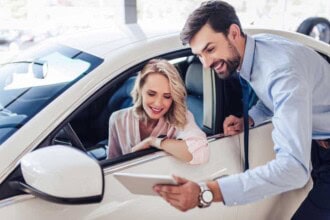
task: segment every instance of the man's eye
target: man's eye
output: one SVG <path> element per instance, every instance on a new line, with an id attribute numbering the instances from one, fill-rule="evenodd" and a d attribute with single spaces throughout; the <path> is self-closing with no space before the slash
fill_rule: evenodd
<path id="1" fill-rule="evenodd" d="M 213 52 L 214 48 L 208 48 L 207 51 L 207 53 L 209 53 Z"/>

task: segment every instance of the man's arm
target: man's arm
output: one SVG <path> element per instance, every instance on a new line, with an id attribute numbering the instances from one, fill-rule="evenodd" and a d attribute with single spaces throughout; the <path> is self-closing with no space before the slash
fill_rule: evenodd
<path id="1" fill-rule="evenodd" d="M 273 115 L 272 111 L 271 111 L 263 104 L 261 100 L 257 100 L 259 101 L 249 110 L 249 115 L 253 122 L 254 127 L 255 126 L 258 125 L 271 118 Z"/>

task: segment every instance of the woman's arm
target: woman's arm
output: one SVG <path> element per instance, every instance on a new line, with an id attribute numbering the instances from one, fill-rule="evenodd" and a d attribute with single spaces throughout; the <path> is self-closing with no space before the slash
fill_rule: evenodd
<path id="1" fill-rule="evenodd" d="M 115 121 L 116 120 L 114 119 L 119 117 L 114 117 L 114 114 L 110 117 L 109 122 L 109 127 L 108 152 L 108 159 L 110 159 L 118 157 L 123 154 L 118 143 L 118 134 Z"/>
<path id="2" fill-rule="evenodd" d="M 188 151 L 190 152 L 192 156 L 192 160 L 189 161 L 190 164 L 200 164 L 205 163 L 208 161 L 209 157 L 209 151 L 207 138 L 205 133 L 199 128 L 195 122 L 195 121 L 194 117 L 190 111 L 188 111 L 187 114 L 187 123 L 183 130 L 180 130 L 175 138 L 184 140 L 185 141 Z"/>
<path id="3" fill-rule="evenodd" d="M 132 152 L 149 148 L 151 146 L 153 146 L 163 150 L 177 158 L 183 161 L 188 162 L 192 164 L 199 164 L 207 162 L 209 157 L 209 153 L 208 144 L 205 133 L 201 131 L 195 122 L 192 114 L 189 111 L 187 114 L 187 122 L 186 126 L 182 130 L 177 133 L 176 139 L 163 139 L 159 144 L 159 139 L 154 137 L 149 137 L 145 139 L 141 142 L 132 148 Z"/>
<path id="4" fill-rule="evenodd" d="M 132 152 L 138 151 L 141 150 L 146 149 L 152 146 L 160 149 L 170 154 L 183 161 L 188 162 L 192 160 L 192 154 L 189 152 L 188 147 L 185 141 L 183 140 L 169 139 L 165 139 L 153 137 L 150 136 L 132 148 Z"/>

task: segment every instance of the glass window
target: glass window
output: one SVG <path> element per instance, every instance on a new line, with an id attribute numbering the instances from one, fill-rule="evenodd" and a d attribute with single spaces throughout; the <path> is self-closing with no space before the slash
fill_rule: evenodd
<path id="1" fill-rule="evenodd" d="M 102 59 L 75 49 L 57 45 L 51 45 L 53 46 L 43 47 L 37 51 L 33 51 L 33 53 L 27 53 L 19 58 L 20 60 L 2 65 L 0 68 L 0 144 L 3 142 L 48 104 L 82 77 L 90 72 L 103 61 Z"/>

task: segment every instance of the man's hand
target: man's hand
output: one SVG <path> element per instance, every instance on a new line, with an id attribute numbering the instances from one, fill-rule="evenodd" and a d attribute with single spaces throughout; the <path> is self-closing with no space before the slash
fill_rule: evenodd
<path id="1" fill-rule="evenodd" d="M 226 136 L 235 135 L 243 131 L 243 127 L 244 123 L 243 117 L 239 118 L 235 116 L 231 115 L 227 117 L 226 117 L 223 124 L 224 133 Z"/>
<path id="2" fill-rule="evenodd" d="M 179 184 L 178 186 L 166 185 L 158 185 L 154 186 L 154 191 L 156 192 L 162 197 L 169 203 L 176 208 L 182 211 L 186 211 L 193 208 L 197 206 L 199 202 L 199 198 L 200 188 L 198 184 L 196 183 L 180 177 L 176 176 L 172 175 L 178 183 Z"/>

